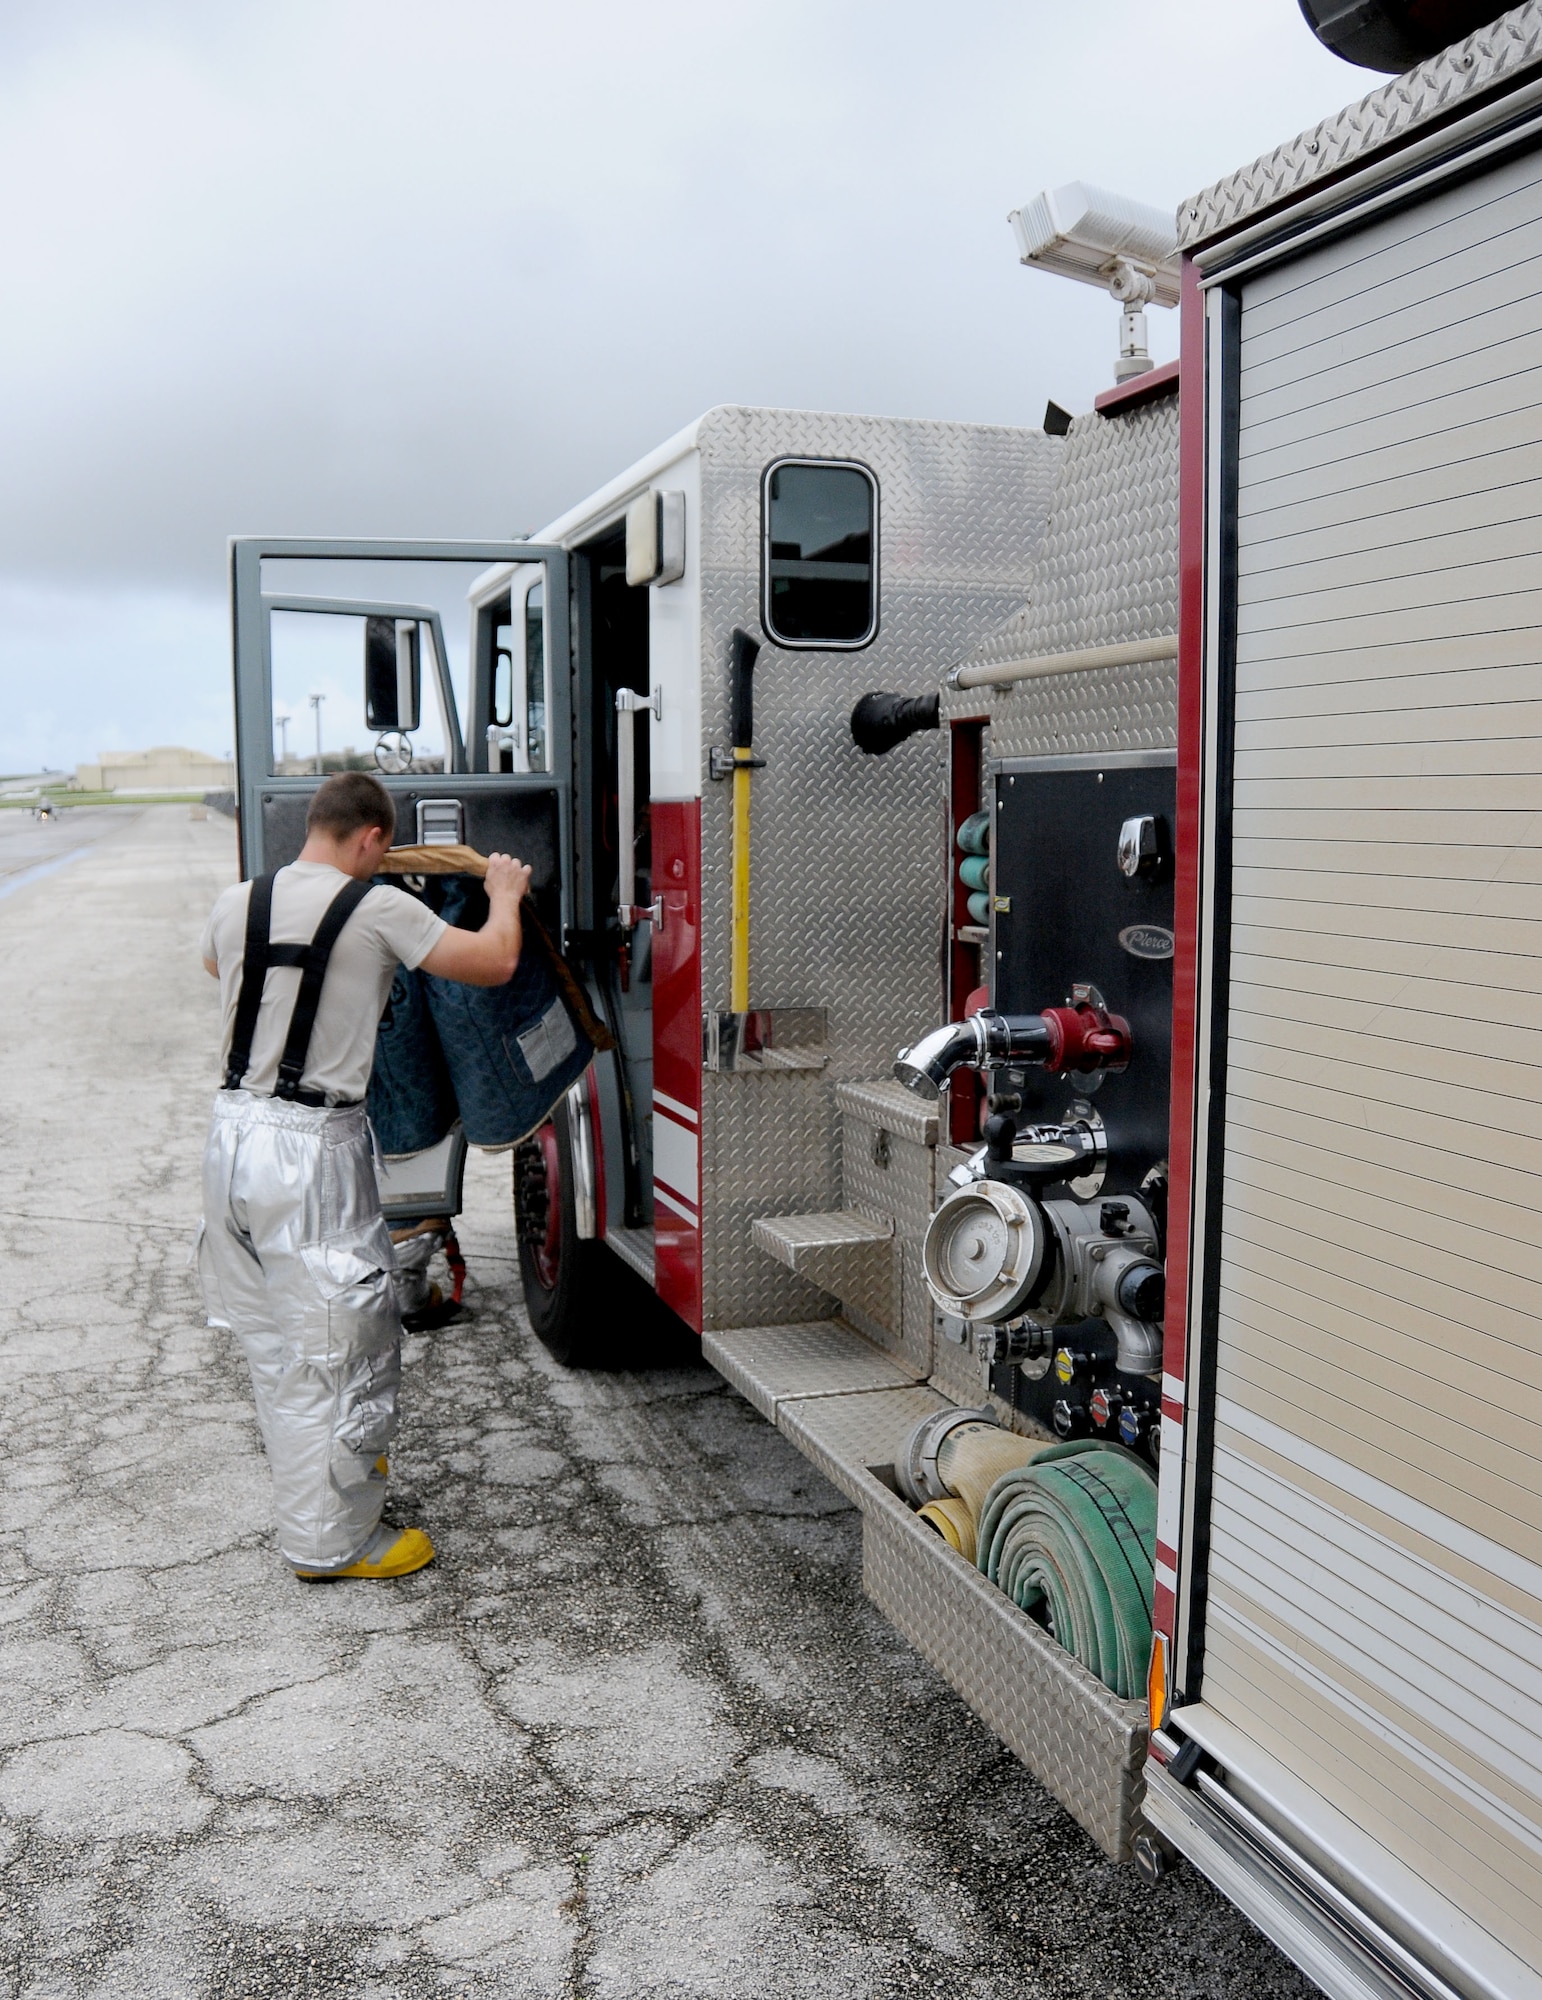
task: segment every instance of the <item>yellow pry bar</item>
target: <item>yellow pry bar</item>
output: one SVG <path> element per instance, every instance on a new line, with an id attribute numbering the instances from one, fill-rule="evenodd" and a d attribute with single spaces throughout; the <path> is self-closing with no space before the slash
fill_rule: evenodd
<path id="1" fill-rule="evenodd" d="M 739 1015 L 749 1011 L 750 841 L 750 775 L 753 752 L 749 747 L 734 747 L 732 810 L 732 880 L 730 1009 Z"/>

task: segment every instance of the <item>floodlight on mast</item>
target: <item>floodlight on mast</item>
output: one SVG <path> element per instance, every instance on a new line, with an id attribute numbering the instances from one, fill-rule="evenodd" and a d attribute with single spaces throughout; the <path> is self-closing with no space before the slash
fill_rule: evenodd
<path id="1" fill-rule="evenodd" d="M 1148 371 L 1154 365 L 1148 349 L 1145 305 L 1176 306 L 1180 295 L 1180 270 L 1174 221 L 1163 210 L 1078 182 L 1040 194 L 1008 215 L 1018 242 L 1020 262 L 1105 289 L 1123 307 L 1116 378 L 1120 383 Z"/>

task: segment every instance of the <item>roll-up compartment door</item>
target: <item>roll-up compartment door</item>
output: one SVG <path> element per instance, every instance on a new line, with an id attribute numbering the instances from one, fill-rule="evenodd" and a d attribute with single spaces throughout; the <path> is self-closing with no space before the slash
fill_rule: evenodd
<path id="1" fill-rule="evenodd" d="M 1222 1058 L 1203 1211 L 1209 1247 L 1198 1299 L 1209 1409 L 1208 1552 L 1201 1532 L 1203 1646 L 1189 1728 L 1213 1749 L 1226 1780 L 1461 1992 L 1542 1994 L 1542 834 L 1542 159 L 1534 153 L 1459 183 L 1210 296 L 1212 347 L 1234 390 L 1236 475 L 1213 531 L 1210 712 L 1223 718 L 1210 755 L 1212 897 L 1203 926 L 1201 1021 Z"/>

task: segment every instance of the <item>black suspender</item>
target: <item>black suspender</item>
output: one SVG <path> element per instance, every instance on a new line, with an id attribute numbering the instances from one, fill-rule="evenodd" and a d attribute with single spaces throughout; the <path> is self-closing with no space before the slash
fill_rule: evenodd
<path id="1" fill-rule="evenodd" d="M 323 916 L 312 941 L 305 951 L 301 982 L 279 1066 L 274 1094 L 280 1098 L 297 1099 L 301 1097 L 300 1087 L 327 967 L 335 942 L 352 914 L 373 886 L 370 881 L 350 880 L 337 894 Z"/>
<path id="2" fill-rule="evenodd" d="M 273 874 L 253 878 L 250 890 L 243 958 L 243 974 L 232 1030 L 231 1043 L 223 1089 L 239 1089 L 251 1059 L 251 1048 L 272 950 L 269 939 Z"/>
<path id="3" fill-rule="evenodd" d="M 274 943 L 270 939 L 273 874 L 253 878 L 250 892 L 244 945 L 242 981 L 233 1022 L 231 1044 L 223 1089 L 240 1089 L 251 1062 L 251 1050 L 268 970 L 273 967 L 301 967 L 302 976 L 273 1090 L 277 1098 L 314 1104 L 324 1102 L 320 1096 L 300 1088 L 329 959 L 341 931 L 373 885 L 370 881 L 348 881 L 331 901 L 309 945 Z"/>

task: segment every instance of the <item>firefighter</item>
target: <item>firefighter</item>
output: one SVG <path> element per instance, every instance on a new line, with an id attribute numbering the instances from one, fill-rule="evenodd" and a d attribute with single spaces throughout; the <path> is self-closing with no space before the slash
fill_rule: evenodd
<path id="1" fill-rule="evenodd" d="M 513 976 L 521 950 L 521 905 L 531 870 L 506 854 L 490 856 L 485 882 L 490 914 L 477 933 L 449 926 L 411 895 L 371 883 L 394 836 L 391 796 L 373 776 L 352 771 L 327 778 L 311 798 L 304 846 L 296 863 L 221 893 L 202 936 L 204 965 L 221 983 L 224 1075 L 206 1148 L 197 1261 L 210 1323 L 231 1329 L 245 1352 L 271 1473 L 279 1549 L 301 1579 L 394 1578 L 422 1568 L 434 1555 L 426 1532 L 382 1525 L 388 1445 L 396 1428 L 401 1334 L 390 1234 L 382 1217 L 364 1103 L 377 1027 L 398 963 L 473 986 L 500 986 Z"/>

